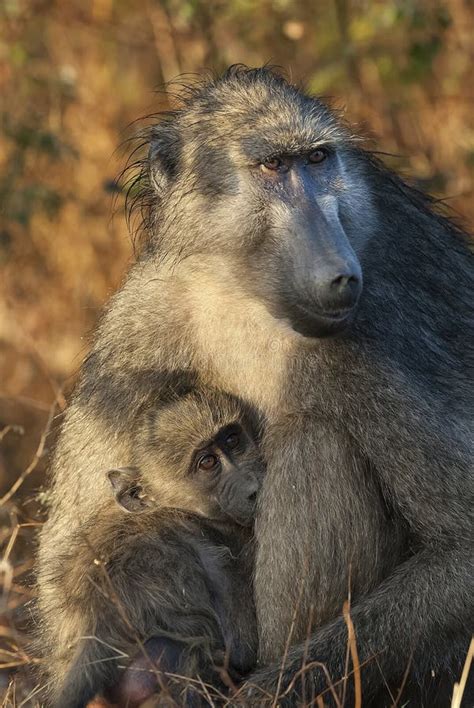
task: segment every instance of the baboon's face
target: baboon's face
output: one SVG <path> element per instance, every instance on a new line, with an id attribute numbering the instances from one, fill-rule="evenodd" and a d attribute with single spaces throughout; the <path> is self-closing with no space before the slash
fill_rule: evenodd
<path id="1" fill-rule="evenodd" d="M 243 526 L 251 525 L 255 517 L 257 497 L 262 481 L 264 467 L 253 439 L 241 424 L 237 421 L 219 429 L 211 439 L 201 441 L 188 455 L 186 450 L 183 458 L 188 460 L 186 469 L 175 471 L 173 475 L 177 496 L 173 498 L 164 496 L 167 480 L 166 474 L 159 474 L 157 469 L 151 474 L 137 467 L 126 467 L 109 470 L 107 475 L 117 502 L 124 510 L 133 513 L 160 506 L 173 506 L 195 512 L 215 520 L 231 520 Z M 173 463 L 170 457 L 167 472 L 171 471 Z"/>
<path id="2" fill-rule="evenodd" d="M 348 185 L 343 159 L 336 145 L 323 140 L 321 144 L 291 153 L 276 150 L 265 159 L 263 151 L 246 179 L 247 196 L 254 204 L 262 203 L 261 224 L 253 253 L 249 251 L 245 271 L 246 281 L 265 302 L 274 317 L 288 319 L 295 330 L 308 337 L 318 337 L 339 333 L 353 320 L 362 290 L 362 270 L 356 250 L 360 242 L 351 232 L 349 218 L 344 219 L 345 209 L 344 192 Z"/>
<path id="3" fill-rule="evenodd" d="M 257 453 L 255 444 L 246 431 L 239 423 L 235 422 L 220 429 L 212 440 L 204 443 L 195 450 L 188 473 L 201 494 L 210 500 L 209 516 L 216 518 L 229 518 L 241 525 L 248 525 L 252 523 L 256 511 L 257 495 L 261 485 L 263 473 L 263 465 Z"/>
<path id="4" fill-rule="evenodd" d="M 109 470 L 108 475 L 116 501 L 125 511 L 134 512 L 161 507 L 182 509 L 215 520 L 232 520 L 242 525 L 249 525 L 254 519 L 257 494 L 260 488 L 264 472 L 264 463 L 259 453 L 258 439 L 261 422 L 253 410 L 234 397 L 216 391 L 196 389 L 169 402 L 151 407 L 138 419 L 134 439 L 133 466 Z"/>
<path id="5" fill-rule="evenodd" d="M 252 80 L 245 76 L 221 81 L 207 88 L 179 115 L 174 126 L 179 132 L 178 156 L 172 181 L 174 198 L 169 201 L 174 225 L 182 217 L 181 231 L 187 239 L 176 244 L 180 254 L 194 252 L 211 259 L 217 254 L 235 269 L 244 285 L 263 301 L 275 317 L 288 319 L 294 328 L 305 336 L 315 337 L 338 333 L 352 321 L 362 290 L 362 272 L 359 258 L 370 229 L 371 203 L 349 135 L 325 106 L 271 75 L 262 72 Z"/>

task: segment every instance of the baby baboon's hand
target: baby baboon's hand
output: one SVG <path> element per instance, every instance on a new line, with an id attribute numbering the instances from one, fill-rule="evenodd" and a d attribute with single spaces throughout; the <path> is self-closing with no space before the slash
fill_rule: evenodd
<path id="1" fill-rule="evenodd" d="M 115 703 L 112 703 L 106 699 L 99 696 L 96 696 L 93 700 L 88 703 L 86 708 L 119 708 Z"/>

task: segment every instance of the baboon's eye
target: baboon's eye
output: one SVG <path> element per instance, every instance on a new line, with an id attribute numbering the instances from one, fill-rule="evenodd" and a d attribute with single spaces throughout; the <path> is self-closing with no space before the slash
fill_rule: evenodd
<path id="1" fill-rule="evenodd" d="M 239 435 L 236 433 L 232 433 L 227 436 L 227 437 L 225 441 L 226 445 L 231 449 L 237 447 L 240 441 Z"/>
<path id="2" fill-rule="evenodd" d="M 327 154 L 328 154 L 326 150 L 322 148 L 318 148 L 314 150 L 308 155 L 308 161 L 313 164 L 317 164 L 322 162 L 327 158 Z"/>
<path id="3" fill-rule="evenodd" d="M 214 469 L 217 465 L 219 461 L 217 456 L 212 454 L 207 454 L 198 459 L 198 468 L 206 471 L 210 471 Z"/>
<path id="4" fill-rule="evenodd" d="M 277 170 L 283 165 L 282 160 L 278 158 L 274 158 L 262 162 L 261 165 L 264 170 L 276 171 Z"/>

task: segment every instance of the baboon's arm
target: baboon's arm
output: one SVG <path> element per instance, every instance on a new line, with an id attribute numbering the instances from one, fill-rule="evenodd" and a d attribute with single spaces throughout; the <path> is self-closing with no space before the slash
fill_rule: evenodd
<path id="1" fill-rule="evenodd" d="M 386 576 L 399 556 L 399 539 L 386 515 L 378 484 L 348 437 L 347 432 L 324 420 L 317 420 L 312 413 L 308 415 L 288 415 L 268 427 L 264 443 L 269 468 L 261 492 L 261 509 L 256 526 L 257 548 L 255 578 L 255 595 L 259 627 L 260 659 L 266 663 L 283 655 L 286 646 L 308 636 L 312 627 L 320 627 L 339 614 L 350 589 L 353 597 L 370 591 Z"/>
<path id="2" fill-rule="evenodd" d="M 354 624 L 362 679 L 362 695 L 367 700 L 384 682 L 404 674 L 405 669 L 416 662 L 420 669 L 426 656 L 434 663 L 423 668 L 433 671 L 434 680 L 446 657 L 446 645 L 456 637 L 469 637 L 469 628 L 465 626 L 465 618 L 472 615 L 472 594 L 466 589 L 472 586 L 472 567 L 467 548 L 433 548 L 425 549 L 397 568 L 395 572 L 372 593 L 352 609 L 351 616 Z M 348 635 L 346 621 L 342 617 L 317 631 L 310 641 L 291 648 L 282 672 L 280 661 L 253 674 L 244 688 L 244 696 L 254 701 L 263 700 L 265 695 L 274 696 L 278 692 L 286 696 L 286 701 L 278 701 L 278 705 L 297 705 L 301 699 L 305 705 L 324 691 L 325 705 L 332 705 L 327 676 L 336 685 L 340 696 L 341 680 L 345 673 Z M 346 688 L 347 705 L 354 705 L 354 681 L 349 677 Z M 384 700 L 391 701 L 388 689 Z M 355 668 L 349 663 L 349 673 Z M 302 672 L 303 665 L 309 667 Z M 326 667 L 328 674 L 321 668 Z"/>
<path id="3" fill-rule="evenodd" d="M 400 523 L 402 518 L 409 532 L 412 556 L 397 566 L 358 601 L 355 596 L 351 613 L 355 629 L 362 676 L 363 695 L 367 698 L 384 688 L 385 682 L 398 685 L 407 666 L 411 664 L 411 676 L 431 674 L 434 684 L 438 672 L 451 666 L 457 651 L 461 667 L 474 622 L 473 499 L 468 438 L 444 425 L 450 435 L 443 435 L 432 417 L 428 426 L 418 410 L 410 413 L 400 407 L 397 418 L 366 422 L 367 439 L 363 440 L 364 449 L 377 464 L 377 478 Z M 327 564 L 326 547 L 336 549 L 337 529 L 349 529 L 357 545 L 363 541 L 364 527 L 371 517 L 363 518 L 364 507 L 351 504 L 350 493 L 361 502 L 364 495 L 364 480 L 352 473 L 358 466 L 348 467 L 351 452 L 341 430 L 331 429 L 321 420 L 318 431 L 301 421 L 295 426 L 304 442 L 299 453 L 295 445 L 277 450 L 278 435 L 271 440 L 275 453 L 272 462 L 273 483 L 270 487 L 272 514 L 280 515 L 278 527 L 274 524 L 272 532 L 284 546 L 277 545 L 283 564 L 278 585 L 278 591 L 285 599 L 301 572 L 292 563 L 292 547 L 302 539 L 297 523 L 289 528 L 290 511 L 285 509 L 284 499 L 293 482 L 284 467 L 291 454 L 298 464 L 307 465 L 313 460 L 317 471 L 307 470 L 306 477 L 312 479 L 314 500 L 324 494 L 317 507 L 319 516 L 313 516 L 313 558 L 309 562 L 316 565 L 318 548 L 324 551 L 320 559 Z M 308 643 L 290 648 L 283 672 L 281 659 L 256 673 L 249 680 L 274 695 L 278 687 L 288 695 L 289 703 L 296 705 L 303 690 L 299 675 L 303 664 L 315 663 L 305 673 L 305 685 L 310 697 L 327 690 L 327 678 L 320 664 L 325 665 L 332 681 L 339 681 L 345 672 L 348 633 L 345 621 L 342 616 L 314 631 Z M 264 506 L 261 534 L 262 548 L 256 574 L 260 621 L 270 632 L 265 648 L 271 647 L 271 635 L 276 636 L 278 651 L 283 654 L 276 621 L 272 609 L 271 564 L 262 562 L 262 556 L 271 546 L 270 515 L 266 519 Z M 394 425 L 401 444 L 396 456 L 386 449 Z M 340 573 L 340 562 L 344 557 L 341 548 L 334 558 L 333 573 Z M 362 571 L 370 559 L 361 555 L 357 559 Z M 332 576 L 329 563 L 320 577 Z M 308 487 L 309 501 L 303 510 L 307 513 L 313 501 Z M 315 590 L 315 614 L 320 599 Z M 349 680 L 346 692 L 348 697 L 353 684 Z M 371 499 L 367 496 L 367 510 L 371 509 Z M 353 456 L 360 454 L 353 446 Z"/>

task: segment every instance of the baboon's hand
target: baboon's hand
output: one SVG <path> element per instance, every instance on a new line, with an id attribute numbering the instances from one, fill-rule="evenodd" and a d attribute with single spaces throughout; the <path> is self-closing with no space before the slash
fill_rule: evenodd
<path id="1" fill-rule="evenodd" d="M 301 662 L 285 664 L 284 670 L 278 662 L 276 664 L 260 669 L 252 674 L 236 693 L 229 704 L 238 708 L 247 708 L 255 706 L 269 706 L 276 705 L 280 708 L 288 708 L 301 705 L 313 705 L 316 698 L 321 695 L 327 708 L 338 705 L 333 700 L 333 694 L 327 683 L 324 670 L 318 662 L 311 667 L 307 666 L 305 671 L 301 671 Z"/>
<path id="2" fill-rule="evenodd" d="M 272 666 L 271 667 L 263 668 L 253 673 L 242 685 L 234 695 L 230 701 L 230 705 L 238 708 L 242 708 L 252 706 L 271 706 L 275 701 L 275 696 L 281 694 L 281 691 L 277 691 L 281 670 Z M 283 705 L 278 699 L 278 706 Z"/>

